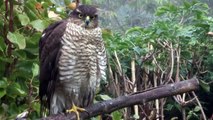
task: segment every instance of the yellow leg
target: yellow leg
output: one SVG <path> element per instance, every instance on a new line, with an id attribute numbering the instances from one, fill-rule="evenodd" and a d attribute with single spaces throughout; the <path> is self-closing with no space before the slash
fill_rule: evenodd
<path id="1" fill-rule="evenodd" d="M 76 114 L 77 120 L 80 120 L 79 110 L 80 112 L 87 111 L 83 108 L 77 107 L 73 102 L 72 104 L 72 108 L 68 110 L 65 111 L 68 113 L 74 112 Z"/>

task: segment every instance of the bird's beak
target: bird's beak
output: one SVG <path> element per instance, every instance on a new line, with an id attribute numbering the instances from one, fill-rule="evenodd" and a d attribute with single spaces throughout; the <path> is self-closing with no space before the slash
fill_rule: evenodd
<path id="1" fill-rule="evenodd" d="M 86 26 L 88 26 L 90 22 L 90 17 L 88 16 L 87 15 L 85 20 Z"/>

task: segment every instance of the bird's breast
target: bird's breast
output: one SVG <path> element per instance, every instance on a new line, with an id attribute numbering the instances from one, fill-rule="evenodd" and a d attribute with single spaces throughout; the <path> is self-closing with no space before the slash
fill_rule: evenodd
<path id="1" fill-rule="evenodd" d="M 62 44 L 60 52 L 61 53 L 59 59 L 59 79 L 64 88 L 77 94 L 83 89 L 87 90 L 87 88 L 91 87 L 95 88 L 99 86 L 100 76 L 100 71 L 98 62 L 99 56 L 98 54 L 101 50 L 101 46 L 102 38 L 100 29 L 89 30 L 83 29 L 83 28 L 73 24 L 68 24 L 64 34 L 61 42 Z"/>

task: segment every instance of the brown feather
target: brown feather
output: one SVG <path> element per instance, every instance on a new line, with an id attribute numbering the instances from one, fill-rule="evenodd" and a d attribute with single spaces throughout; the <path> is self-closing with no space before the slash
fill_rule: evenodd
<path id="1" fill-rule="evenodd" d="M 50 98 L 54 91 L 55 85 L 57 79 L 58 73 L 58 68 L 56 62 L 57 64 L 59 54 L 60 44 L 61 38 L 66 28 L 67 21 L 65 20 L 63 20 L 50 25 L 49 27 L 44 30 L 41 38 L 39 44 L 39 54 L 40 66 L 40 70 L 39 81 L 40 79 L 39 93 L 41 104 L 41 115 L 43 114 L 44 110 L 45 107 L 49 108 L 50 106 Z"/>

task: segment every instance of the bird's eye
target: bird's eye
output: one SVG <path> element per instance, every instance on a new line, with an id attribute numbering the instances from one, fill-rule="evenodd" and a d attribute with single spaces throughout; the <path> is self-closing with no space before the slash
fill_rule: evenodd
<path id="1" fill-rule="evenodd" d="M 83 15 L 82 14 L 78 14 L 79 19 L 80 18 L 83 18 Z"/>
<path id="2" fill-rule="evenodd" d="M 96 16 L 91 16 L 92 21 L 93 20 L 96 19 L 97 16 L 95 15 Z"/>
<path id="3" fill-rule="evenodd" d="M 90 20 L 94 20 L 95 17 L 93 16 L 89 17 L 92 19 Z"/>

